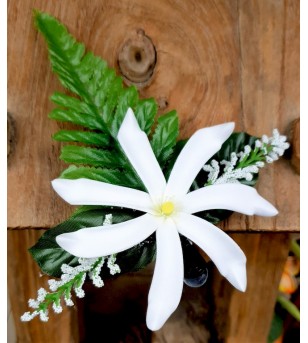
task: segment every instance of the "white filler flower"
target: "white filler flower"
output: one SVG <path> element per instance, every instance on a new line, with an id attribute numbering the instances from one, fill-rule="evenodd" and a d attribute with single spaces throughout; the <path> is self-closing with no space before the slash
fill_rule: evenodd
<path id="1" fill-rule="evenodd" d="M 145 214 L 128 221 L 113 225 L 82 229 L 76 232 L 58 235 L 56 239 L 60 246 L 73 255 L 85 258 L 92 258 L 114 254 L 128 249 L 144 240 L 156 231 L 157 256 L 153 278 L 148 298 L 147 325 L 152 331 L 160 329 L 179 304 L 182 292 L 184 275 L 183 264 L 183 257 L 179 233 L 185 236 L 206 252 L 223 276 L 227 278 L 232 285 L 242 292 L 246 290 L 246 257 L 237 244 L 224 232 L 210 223 L 191 214 L 205 210 L 220 209 L 235 211 L 248 215 L 274 216 L 278 213 L 272 205 L 260 196 L 254 188 L 240 184 L 220 184 L 205 187 L 189 193 L 190 186 L 205 163 L 220 149 L 222 144 L 230 135 L 234 128 L 234 123 L 228 123 L 198 130 L 187 142 L 177 159 L 167 182 L 155 157 L 146 134 L 141 130 L 134 115 L 133 111 L 129 108 L 118 133 L 118 141 L 149 193 L 133 189 L 87 179 L 70 180 L 57 179 L 52 182 L 53 188 L 64 200 L 73 205 L 99 205 L 125 207 L 145 212 Z"/>

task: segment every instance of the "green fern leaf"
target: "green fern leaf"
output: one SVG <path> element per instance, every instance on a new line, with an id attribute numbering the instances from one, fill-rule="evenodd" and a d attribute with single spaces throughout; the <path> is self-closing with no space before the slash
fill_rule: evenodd
<path id="1" fill-rule="evenodd" d="M 117 153 L 106 150 L 98 149 L 91 148 L 78 146 L 69 145 L 62 148 L 60 158 L 64 161 L 68 163 L 75 163 L 85 165 L 89 165 L 93 166 L 110 168 L 127 167 L 127 162 L 122 158 Z"/>
<path id="2" fill-rule="evenodd" d="M 173 151 L 179 131 L 179 126 L 178 117 L 176 111 L 172 111 L 168 113 L 159 117 L 158 120 L 158 124 L 153 135 L 151 142 L 152 147 L 155 154 L 162 168 L 170 157 Z"/>
<path id="3" fill-rule="evenodd" d="M 53 71 L 57 74 L 63 86 L 75 94 L 78 98 L 58 92 L 52 95 L 51 99 L 58 107 L 50 113 L 49 117 L 56 120 L 76 124 L 94 131 L 74 131 L 62 130 L 54 135 L 55 139 L 61 141 L 83 143 L 105 148 L 108 140 L 108 150 L 76 146 L 67 146 L 63 148 L 60 158 L 68 163 L 79 164 L 97 167 L 123 169 L 131 176 L 132 184 L 139 184 L 140 180 L 138 176 L 124 154 L 117 141 L 117 134 L 126 112 L 129 107 L 133 109 L 141 129 L 149 134 L 151 130 L 158 107 L 154 99 L 139 100 L 137 89 L 133 86 L 127 88 L 123 86 L 122 79 L 116 75 L 114 70 L 108 67 L 106 62 L 90 52 L 85 53 L 85 48 L 83 44 L 77 42 L 73 36 L 69 34 L 66 28 L 53 17 L 45 13 L 35 12 L 35 24 L 44 37 L 48 45 L 49 55 Z M 175 111 L 173 115 L 167 114 L 160 119 L 152 141 L 154 152 L 162 166 L 172 152 L 178 130 L 178 125 Z M 103 136 L 99 136 L 99 132 L 103 133 Z"/>
<path id="4" fill-rule="evenodd" d="M 128 108 L 135 108 L 138 100 L 138 94 L 137 89 L 133 86 L 123 90 L 121 95 L 118 100 L 117 111 L 116 109 L 115 117 L 112 123 L 112 128 L 111 128 L 113 135 L 117 135 L 118 131 L 127 111 Z"/>
<path id="5" fill-rule="evenodd" d="M 78 99 L 59 92 L 55 92 L 50 98 L 54 103 L 64 108 L 66 108 L 71 110 L 75 112 L 79 112 L 87 116 L 91 116 L 96 117 L 96 111 L 94 107 Z"/>
<path id="6" fill-rule="evenodd" d="M 158 106 L 156 102 L 153 98 L 149 98 L 151 99 L 144 99 L 139 101 L 135 109 L 135 115 L 139 124 L 140 128 L 147 134 L 149 134 L 151 130 L 151 128 L 154 123 L 154 119 L 158 109 Z"/>
<path id="7" fill-rule="evenodd" d="M 61 173 L 60 178 L 70 179 L 74 179 L 85 178 L 117 185 L 133 188 L 141 190 L 145 190 L 141 182 L 136 182 L 136 180 L 132 174 L 128 172 L 124 173 L 118 170 L 101 168 L 87 167 L 79 167 L 71 165 Z"/>
<path id="8" fill-rule="evenodd" d="M 61 130 L 57 132 L 57 133 L 53 135 L 53 139 L 57 141 L 68 142 L 77 142 L 106 148 L 106 147 L 110 145 L 110 138 L 108 135 L 101 133 L 89 132 L 83 131 L 65 130 Z"/>
<path id="9" fill-rule="evenodd" d="M 73 124 L 80 125 L 86 128 L 103 131 L 104 130 L 104 126 L 102 125 L 102 121 L 98 120 L 94 117 L 90 116 L 85 116 L 84 114 L 76 112 L 69 110 L 65 110 L 57 108 L 56 108 L 49 113 L 48 118 L 63 122 L 69 122 Z"/>

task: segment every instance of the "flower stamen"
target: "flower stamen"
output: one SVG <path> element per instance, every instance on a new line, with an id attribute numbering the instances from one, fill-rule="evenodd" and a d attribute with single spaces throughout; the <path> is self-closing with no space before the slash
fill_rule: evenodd
<path id="1" fill-rule="evenodd" d="M 172 202 L 168 201 L 166 202 L 164 202 L 161 206 L 161 211 L 163 215 L 168 216 L 172 214 L 174 210 L 174 204 Z"/>

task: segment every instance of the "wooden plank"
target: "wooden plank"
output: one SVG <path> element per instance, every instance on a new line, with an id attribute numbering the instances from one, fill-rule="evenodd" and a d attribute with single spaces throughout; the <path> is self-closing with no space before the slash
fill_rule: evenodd
<path id="1" fill-rule="evenodd" d="M 63 312 L 59 315 L 54 314 L 51 309 L 49 319 L 47 323 L 41 322 L 38 317 L 27 323 L 20 321 L 20 316 L 28 310 L 27 300 L 30 298 L 36 298 L 37 294 L 37 290 L 41 287 L 48 289 L 47 280 L 48 276 L 42 276 L 39 268 L 33 260 L 27 250 L 30 247 L 34 244 L 42 233 L 40 230 L 10 230 L 7 235 L 8 239 L 8 289 L 12 311 L 14 319 L 17 342 L 22 343 L 37 343 L 48 342 L 71 343 L 78 342 L 78 333 L 76 307 L 70 308 L 64 307 Z"/>
<path id="2" fill-rule="evenodd" d="M 13 315 L 11 308 L 10 302 L 8 294 L 7 295 L 7 342 L 10 343 L 16 343 L 17 341 L 15 326 Z"/>
<path id="3" fill-rule="evenodd" d="M 299 115 L 298 67 L 299 51 L 298 45 L 299 5 L 297 0 L 279 1 L 180 1 L 175 3 L 163 0 L 145 3 L 141 0 L 123 0 L 115 2 L 110 0 L 75 1 L 9 0 L 8 6 L 8 109 L 15 122 L 15 148 L 11 154 L 8 175 L 8 225 L 12 228 L 42 227 L 48 228 L 67 218 L 73 209 L 56 196 L 50 186 L 50 181 L 58 175 L 65 165 L 58 161 L 60 144 L 52 141 L 50 137 L 60 125 L 46 118 L 52 106 L 48 99 L 55 90 L 61 90 L 59 83 L 50 70 L 45 43 L 32 26 L 32 9 L 36 8 L 51 13 L 61 20 L 78 39 L 86 44 L 87 48 L 106 59 L 111 66 L 116 66 L 120 50 L 124 43 L 141 29 L 150 37 L 156 47 L 157 63 L 151 83 L 140 92 L 143 97 L 154 96 L 165 108 L 165 112 L 176 107 L 181 119 L 181 137 L 187 137 L 199 128 L 231 120 L 236 121 L 236 130 L 244 130 L 255 135 L 270 133 L 272 128 L 277 127 L 284 133 L 288 124 Z M 299 179 L 286 161 L 282 161 L 262 172 L 258 186 L 261 194 L 276 205 L 281 214 L 275 219 L 259 218 L 248 219 L 244 216 L 235 215 L 221 227 L 229 231 L 251 230 L 264 231 L 299 231 L 299 225 Z"/>
<path id="4" fill-rule="evenodd" d="M 241 76 L 242 84 L 242 118 L 243 126 L 251 133 L 258 135 L 271 132 L 272 128 L 277 127 L 281 132 L 286 133 L 291 122 L 299 116 L 299 1 L 295 0 L 281 1 L 270 1 L 266 0 L 256 1 L 241 1 L 239 3 L 239 32 L 242 72 Z M 286 160 L 281 160 L 262 171 L 260 181 L 257 187 L 261 194 L 276 206 L 280 213 L 276 218 L 266 218 L 256 217 L 248 218 L 246 222 L 246 230 L 288 231 L 299 230 L 299 178 Z"/>
<path id="5" fill-rule="evenodd" d="M 216 342 L 236 343 L 241 342 L 262 343 L 267 342 L 268 335 L 278 292 L 278 286 L 289 250 L 290 246 L 289 234 L 283 233 L 271 233 L 263 234 L 254 233 L 250 234 L 232 234 L 231 237 L 241 246 L 247 257 L 247 289 L 244 294 L 236 290 L 216 271 L 213 284 L 213 296 L 215 309 L 213 315 L 216 332 Z"/>

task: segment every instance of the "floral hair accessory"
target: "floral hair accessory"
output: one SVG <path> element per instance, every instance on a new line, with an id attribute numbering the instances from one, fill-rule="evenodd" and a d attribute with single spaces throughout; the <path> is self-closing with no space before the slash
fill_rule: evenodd
<path id="1" fill-rule="evenodd" d="M 69 145 L 63 147 L 61 157 L 64 161 L 73 164 L 64 171 L 59 178 L 52 181 L 53 188 L 63 199 L 72 205 L 82 205 L 67 221 L 46 232 L 30 252 L 45 273 L 62 279 L 49 281 L 50 292 L 40 289 L 36 300 L 30 298 L 29 305 L 35 311 L 26 313 L 20 318 L 26 322 L 38 315 L 44 321 L 48 320 L 48 309 L 50 305 L 57 314 L 62 311 L 61 298 L 69 306 L 73 305 L 70 292 L 74 289 L 77 297 L 84 297 L 83 285 L 87 277 L 98 287 L 103 287 L 102 277 L 141 269 L 156 257 L 155 269 L 148 299 L 147 326 L 152 330 L 160 329 L 179 304 L 185 279 L 185 242 L 193 242 L 206 252 L 223 276 L 240 291 L 246 291 L 246 257 L 238 245 L 225 233 L 214 225 L 234 211 L 249 215 L 274 216 L 279 212 L 252 187 L 256 182 L 259 169 L 279 158 L 289 146 L 285 138 L 275 129 L 272 137 L 264 136 L 260 139 L 241 133 L 233 133 L 235 123 L 228 123 L 200 129 L 186 141 L 177 141 L 178 131 L 178 115 L 174 110 L 159 117 L 153 135 L 150 134 L 157 110 L 156 102 L 152 99 L 139 100 L 136 87 L 123 88 L 121 79 L 99 58 L 90 53 L 84 54 L 84 47 L 76 41 L 56 19 L 46 14 L 37 12 L 35 16 L 36 25 L 47 41 L 52 65 L 62 84 L 78 97 L 55 92 L 51 99 L 60 107 L 52 111 L 50 118 L 83 126 L 87 131 L 60 130 L 53 138 L 60 141 L 81 143 L 91 146 Z"/>

